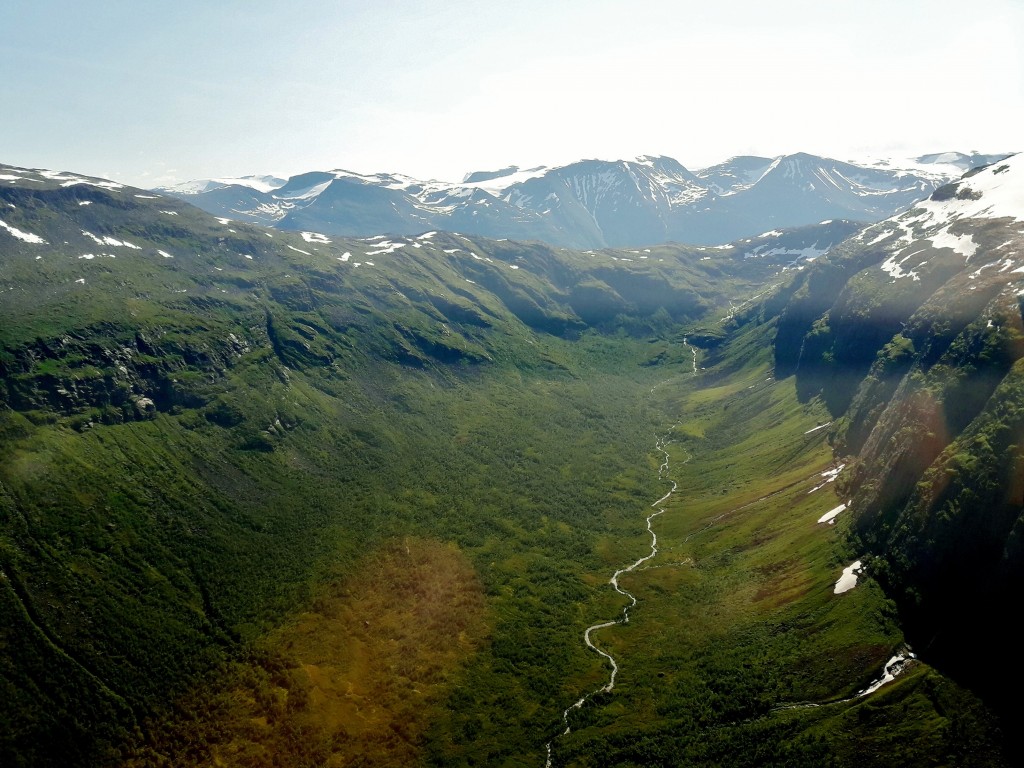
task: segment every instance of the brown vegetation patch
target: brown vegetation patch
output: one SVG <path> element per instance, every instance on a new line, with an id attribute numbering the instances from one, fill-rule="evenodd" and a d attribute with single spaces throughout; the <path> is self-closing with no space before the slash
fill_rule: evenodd
<path id="1" fill-rule="evenodd" d="M 176 707 L 176 721 L 155 725 L 148 744 L 128 765 L 196 765 L 243 766 L 317 765 L 406 766 L 418 763 L 424 736 L 463 662 L 481 643 L 486 633 L 484 593 L 472 566 L 459 548 L 442 542 L 407 538 L 366 555 L 349 576 L 322 585 L 308 612 L 301 613 L 271 635 L 251 663 L 238 665 L 214 691 L 195 692 Z"/>
<path id="2" fill-rule="evenodd" d="M 777 608 L 806 596 L 814 589 L 815 585 L 801 562 L 795 558 L 789 558 L 780 561 L 754 567 L 759 587 L 753 598 L 754 603 L 766 602 L 772 608 Z"/>

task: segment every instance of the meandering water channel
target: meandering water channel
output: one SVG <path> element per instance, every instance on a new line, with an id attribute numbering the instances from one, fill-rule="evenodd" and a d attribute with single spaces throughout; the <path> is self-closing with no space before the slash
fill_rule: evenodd
<path id="1" fill-rule="evenodd" d="M 646 526 L 651 538 L 650 551 L 631 564 L 615 571 L 609 580 L 615 591 L 629 599 L 618 618 L 593 624 L 585 630 L 583 637 L 586 646 L 607 660 L 610 670 L 608 681 L 603 685 L 583 695 L 562 712 L 564 730 L 546 743 L 546 757 L 545 768 L 552 768 L 552 745 L 556 737 L 570 733 L 569 717 L 572 712 L 579 709 L 593 696 L 614 690 L 619 667 L 615 657 L 592 641 L 592 633 L 620 624 L 628 623 L 630 610 L 638 601 L 635 595 L 621 587 L 619 583 L 620 576 L 632 572 L 658 555 L 657 536 L 652 525 L 654 519 L 666 511 L 664 505 L 677 490 L 677 483 L 667 477 L 671 458 L 667 448 L 672 441 L 668 438 L 678 422 L 664 436 L 655 438 L 655 450 L 664 456 L 658 470 L 658 479 L 663 481 L 668 479 L 672 486 L 665 494 L 650 505 L 655 511 L 646 517 Z M 682 343 L 692 353 L 692 372 L 694 376 L 699 375 L 697 349 L 685 336 Z M 671 379 L 651 387 L 652 396 L 658 387 Z M 692 458 L 688 457 L 684 464 Z"/>
<path id="2" fill-rule="evenodd" d="M 666 512 L 665 505 L 678 488 L 677 482 L 667 477 L 671 458 L 667 448 L 672 441 L 668 437 L 678 422 L 664 436 L 655 438 L 655 450 L 664 456 L 658 470 L 658 480 L 669 480 L 671 486 L 665 494 L 650 505 L 655 511 L 646 517 L 646 527 L 650 537 L 650 551 L 630 564 L 616 570 L 608 580 L 612 587 L 628 601 L 617 618 L 593 624 L 584 631 L 583 638 L 585 645 L 606 660 L 610 670 L 607 683 L 583 695 L 562 712 L 563 729 L 545 744 L 546 752 L 545 768 L 553 768 L 553 744 L 558 737 L 567 735 L 572 730 L 568 720 L 573 712 L 582 708 L 590 699 L 599 694 L 611 692 L 614 688 L 619 670 L 618 662 L 613 655 L 595 643 L 593 639 L 594 632 L 630 622 L 630 609 L 637 605 L 638 599 L 634 594 L 622 588 L 619 582 L 621 576 L 634 571 L 658 555 L 658 537 L 653 528 L 653 520 Z M 843 704 L 871 694 L 900 675 L 916 657 L 905 645 L 898 653 L 888 660 L 880 677 L 851 697 L 822 703 L 804 702 L 773 707 L 773 711 L 818 707 L 830 704 Z M 684 336 L 683 343 L 692 353 L 692 372 L 694 376 L 699 374 L 697 350 Z M 687 536 L 686 540 L 705 531 L 730 512 L 717 517 L 701 530 Z M 760 502 L 787 489 L 780 490 L 737 508 L 734 512 Z M 670 379 L 653 386 L 650 390 L 651 395 L 663 384 L 669 383 Z M 688 456 L 684 463 L 688 463 L 693 456 Z M 827 424 L 808 431 L 813 432 Z"/>
<path id="3" fill-rule="evenodd" d="M 598 694 L 613 691 L 619 668 L 617 661 L 611 654 L 593 642 L 592 637 L 593 633 L 606 628 L 629 622 L 629 612 L 638 602 L 635 595 L 621 587 L 619 583 L 620 576 L 631 572 L 658 555 L 657 536 L 652 526 L 653 519 L 665 512 L 664 505 L 678 488 L 676 481 L 671 481 L 671 487 L 664 495 L 650 505 L 657 510 L 646 517 L 646 526 L 651 538 L 649 553 L 641 557 L 631 564 L 615 571 L 609 582 L 618 593 L 626 597 L 628 601 L 618 618 L 594 624 L 586 629 L 583 636 L 586 646 L 607 660 L 610 667 L 609 679 L 605 684 L 585 694 L 562 712 L 562 720 L 565 728 L 560 735 L 565 735 L 570 732 L 569 717 L 572 712 L 581 708 L 589 699 Z M 656 450 L 664 456 L 658 472 L 659 479 L 664 480 L 669 469 L 670 455 L 666 448 L 671 441 L 666 437 L 656 438 Z M 545 768 L 551 768 L 553 739 L 546 744 L 546 756 Z"/>

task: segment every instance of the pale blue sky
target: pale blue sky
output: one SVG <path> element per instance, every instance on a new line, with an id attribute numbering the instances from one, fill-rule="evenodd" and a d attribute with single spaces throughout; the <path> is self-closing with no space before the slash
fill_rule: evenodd
<path id="1" fill-rule="evenodd" d="M 473 169 L 562 163 L 586 157 L 617 158 L 667 153 L 694 170 L 737 154 L 773 155 L 801 150 L 838 157 L 954 150 L 995 152 L 1024 149 L 1024 4 L 1015 0 L 814 2 L 619 0 L 434 0 L 293 0 L 287 3 L 258 0 L 0 0 L 0 163 L 80 171 L 146 186 L 204 177 L 341 168 L 365 172 L 384 171 L 455 181 Z"/>

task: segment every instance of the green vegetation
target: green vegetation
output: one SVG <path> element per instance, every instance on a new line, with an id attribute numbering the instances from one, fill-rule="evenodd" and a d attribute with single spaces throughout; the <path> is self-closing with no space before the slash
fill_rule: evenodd
<path id="1" fill-rule="evenodd" d="M 0 337 L 0 761 L 4 766 L 542 765 L 550 742 L 555 765 L 1002 765 L 993 718 L 974 696 L 919 660 L 872 697 L 856 698 L 905 641 L 896 607 L 871 577 L 841 596 L 831 586 L 868 543 L 847 514 L 832 527 L 815 521 L 847 497 L 820 474 L 832 466 L 828 402 L 810 393 L 804 378 L 775 379 L 772 342 L 777 329 L 796 335 L 803 322 L 776 320 L 777 295 L 732 321 L 720 321 L 731 299 L 754 293 L 776 274 L 771 264 L 666 245 L 631 261 L 618 252 L 587 254 L 439 234 L 419 239 L 322 242 L 217 220 L 169 200 L 53 183 L 1 188 L 14 226 L 43 235 L 50 245 L 2 241 Z M 564 736 L 563 710 L 608 680 L 607 663 L 581 643 L 585 627 L 620 616 L 625 599 L 607 585 L 611 573 L 650 551 L 644 520 L 672 480 L 679 485 L 655 523 L 660 555 L 620 580 L 639 600 L 628 621 L 594 634 L 621 666 L 616 686 L 572 713 Z M 871 374 L 882 388 L 911 366 L 921 338 L 888 339 Z M 976 326 L 962 354 L 1010 366 L 1012 340 Z M 93 242 L 82 231 L 139 245 L 107 260 L 78 258 Z M 1003 454 L 993 427 L 966 434 L 959 452 Z M 669 437 L 669 475 L 659 479 L 656 439 Z M 688 340 L 701 344 L 696 375 Z M 976 467 L 953 454 L 950 469 Z M 944 392 L 964 393 L 954 376 Z"/>
<path id="2" fill-rule="evenodd" d="M 572 733 L 555 741 L 556 765 L 826 765 L 957 764 L 965 745 L 956 734 L 968 732 L 978 739 L 977 765 L 1001 765 L 990 714 L 970 695 L 916 661 L 904 676 L 870 697 L 856 698 L 903 642 L 894 606 L 870 580 L 848 593 L 836 596 L 831 589 L 843 568 L 861 553 L 848 547 L 843 534 L 851 518 L 840 516 L 836 527 L 818 524 L 816 519 L 839 503 L 830 484 L 821 477 L 832 461 L 824 430 L 808 431 L 829 418 L 821 402 L 798 404 L 793 380 L 774 381 L 763 341 L 770 327 L 742 327 L 700 378 L 682 376 L 656 391 L 662 410 L 682 417 L 673 430 L 673 475 L 681 488 L 657 523 L 660 557 L 625 581 L 640 600 L 629 625 L 603 631 L 599 639 L 623 664 L 616 690 L 574 716 Z"/>

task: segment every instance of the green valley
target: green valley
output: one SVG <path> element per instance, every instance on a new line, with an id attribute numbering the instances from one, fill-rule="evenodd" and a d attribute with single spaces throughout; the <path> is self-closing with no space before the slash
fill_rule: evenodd
<path id="1" fill-rule="evenodd" d="M 579 251 L 436 232 L 359 240 L 288 233 L 212 217 L 175 199 L 85 178 L 6 167 L 0 196 L 0 432 L 0 761 L 6 766 L 543 766 L 762 766 L 1013 765 L 1006 690 L 970 673 L 966 631 L 928 647 L 949 588 L 942 565 L 997 563 L 959 584 L 957 610 L 1000 635 L 991 609 L 1011 596 L 1017 573 L 1020 309 L 994 280 L 968 301 L 941 292 L 968 274 L 937 242 L 926 278 L 894 286 L 878 268 L 887 242 L 857 235 L 812 264 L 784 270 L 790 256 L 752 258 L 741 245 Z M 911 390 L 953 403 L 941 439 L 920 440 L 921 400 L 895 395 Z M 620 622 L 627 599 L 608 584 L 612 574 L 652 551 L 646 521 L 658 499 L 666 511 L 652 519 L 658 553 L 618 580 L 638 602 Z M 998 502 L 1000 521 L 975 548 L 957 549 L 978 514 Z M 610 664 L 582 641 L 586 628 L 605 622 L 592 638 L 619 666 L 614 688 L 606 692 Z M 855 589 L 835 589 L 843 571 L 862 559 Z M 979 248 L 996 250 L 1005 231 L 977 234 Z M 1001 577 L 979 607 L 970 605 L 993 572 Z M 928 312 L 963 307 L 951 320 Z"/>

